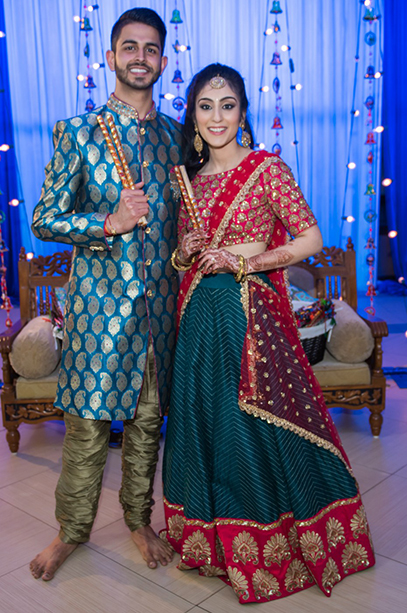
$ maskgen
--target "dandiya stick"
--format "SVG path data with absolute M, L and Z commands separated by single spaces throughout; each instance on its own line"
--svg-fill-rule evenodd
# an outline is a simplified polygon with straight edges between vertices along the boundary
M 109 133 L 105 122 L 102 116 L 98 114 L 97 119 L 108 148 L 113 160 L 121 181 L 123 187 L 127 189 L 135 189 L 135 185 L 131 176 L 127 161 L 124 154 L 123 148 L 112 117 L 109 115 L 107 119 L 110 128 L 112 132 L 113 140 Z M 147 224 L 146 218 L 143 216 L 137 224 L 144 228 Z M 115 144 L 118 150 L 116 152 Z
M 192 187 L 186 172 L 185 166 L 175 166 L 174 170 L 180 189 L 184 201 L 189 215 L 191 219 L 194 230 L 202 228 L 203 226 L 202 220 L 200 216 L 196 201 L 194 197 Z

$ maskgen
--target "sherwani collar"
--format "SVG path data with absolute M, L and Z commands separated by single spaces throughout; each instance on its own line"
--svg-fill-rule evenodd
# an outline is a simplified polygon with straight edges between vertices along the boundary
M 114 111 L 118 114 L 130 118 L 138 120 L 147 121 L 155 119 L 157 115 L 156 107 L 154 101 L 151 108 L 144 118 L 140 118 L 138 111 L 130 105 L 122 101 L 118 98 L 112 93 L 109 98 L 107 102 L 108 108 Z

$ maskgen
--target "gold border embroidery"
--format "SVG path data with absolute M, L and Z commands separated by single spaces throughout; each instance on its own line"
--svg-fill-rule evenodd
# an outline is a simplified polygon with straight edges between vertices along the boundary
M 264 170 L 273 163 L 275 158 L 271 157 L 263 161 L 253 172 L 248 179 L 245 184 L 240 190 L 226 212 L 216 231 L 209 248 L 217 248 L 226 231 L 227 225 L 229 223 L 235 209 L 246 196 L 252 187 L 253 184 Z M 202 273 L 198 270 L 186 294 L 181 308 L 179 321 L 181 321 L 182 317 L 194 291 L 202 278 Z M 233 172 L 232 177 L 235 176 Z
M 248 282 L 247 278 L 241 283 L 241 287 L 240 289 L 242 306 L 246 316 L 247 322 L 249 319 L 249 291 Z
M 215 518 L 212 522 L 208 523 L 197 519 L 185 519 L 185 525 L 195 525 L 207 529 L 213 528 L 217 525 L 236 525 L 240 526 L 253 527 L 263 531 L 272 530 L 281 527 L 284 521 L 294 517 L 293 512 L 288 512 L 281 515 L 278 520 L 270 524 L 262 524 L 252 520 L 225 519 Z M 358 493 L 354 498 L 338 500 L 330 504 L 313 517 L 306 520 L 294 520 L 295 527 L 307 527 L 316 523 L 327 514 L 339 507 L 355 504 L 361 501 L 361 497 Z M 164 504 L 170 509 L 184 513 L 184 506 L 171 503 L 163 495 Z
M 322 447 L 331 452 L 335 455 L 343 462 L 351 476 L 355 478 L 352 470 L 345 460 L 340 451 L 340 450 L 331 443 L 320 437 L 284 419 L 280 418 L 265 410 L 246 403 L 239 399 L 238 403 L 241 410 L 255 417 L 263 420 L 270 424 L 287 429 L 306 439 L 320 447 Z

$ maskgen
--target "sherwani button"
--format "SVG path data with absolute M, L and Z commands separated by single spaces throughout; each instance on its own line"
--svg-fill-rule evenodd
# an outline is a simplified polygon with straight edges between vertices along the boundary
M 147 297 L 150 297 L 148 298 L 152 297 L 153 293 L 153 292 L 150 288 L 147 292 Z
M 147 259 L 145 263 L 147 265 L 145 266 L 150 266 L 152 262 L 151 259 Z

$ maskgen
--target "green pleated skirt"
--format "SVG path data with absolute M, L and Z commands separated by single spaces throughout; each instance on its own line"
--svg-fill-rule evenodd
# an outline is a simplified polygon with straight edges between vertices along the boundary
M 248 322 L 242 304 L 240 286 L 229 273 L 204 277 L 195 291 L 182 319 L 176 349 L 170 409 L 167 429 L 163 471 L 165 497 L 170 503 L 183 505 L 186 518 L 197 518 L 210 523 L 216 517 L 248 519 L 267 524 L 277 520 L 283 513 L 293 512 L 296 520 L 310 518 L 335 500 L 354 497 L 357 493 L 356 483 L 341 460 L 329 451 L 291 432 L 243 412 L 238 405 L 238 392 L 242 351 Z M 264 282 L 271 284 L 266 275 L 261 275 Z

